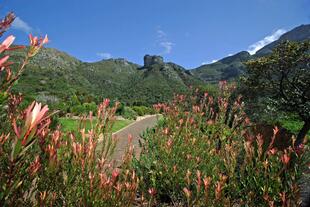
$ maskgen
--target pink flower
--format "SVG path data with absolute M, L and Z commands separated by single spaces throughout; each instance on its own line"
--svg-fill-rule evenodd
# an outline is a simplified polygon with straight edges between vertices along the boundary
M 284 165 L 288 165 L 289 161 L 290 161 L 290 157 L 287 153 L 286 151 L 281 157 L 281 160 Z
M 31 163 L 29 168 L 29 172 L 31 176 L 35 175 L 38 170 L 40 169 L 41 165 L 39 156 L 36 156 L 35 160 Z
M 163 131 L 164 134 L 167 135 L 169 134 L 169 128 L 164 128 Z
M 29 37 L 30 41 L 30 50 L 28 52 L 28 56 L 31 57 L 37 54 L 40 49 L 41 49 L 44 44 L 48 43 L 49 39 L 48 41 L 48 38 L 46 34 L 44 38 L 40 37 L 42 38 L 35 37 L 37 36 L 33 37 L 30 33 Z
M 298 153 L 296 154 L 300 156 L 303 152 L 304 150 L 304 144 L 302 144 L 298 145 L 295 149 L 295 152 Z
M 155 188 L 150 188 L 149 190 L 148 188 L 148 192 L 153 198 L 156 194 L 157 193 Z
M 191 196 L 191 192 L 188 188 L 184 187 L 186 188 L 183 188 L 183 192 L 184 190 L 185 195 L 187 198 L 188 200 Z
M 276 125 L 273 130 L 274 137 L 279 131 L 279 129 Z
M 0 72 L 2 69 L 1 68 L 4 67 L 4 63 L 9 59 L 9 56 L 7 55 L 3 57 L 0 59 L 0 69 L 1 69 Z
M 171 138 L 169 138 L 166 144 L 168 149 L 170 149 L 172 147 L 173 141 Z
M 201 184 L 202 184 L 201 179 L 201 171 L 197 170 L 196 172 L 197 178 L 197 191 L 200 192 Z
M 217 182 L 216 185 L 215 190 L 215 194 L 216 200 L 219 200 L 221 198 L 222 190 L 222 186 L 221 182 Z
M 211 177 L 204 177 L 203 181 L 206 191 L 208 190 L 211 183 Z
M 26 123 L 30 122 L 30 124 L 29 128 L 31 129 L 35 127 L 42 119 L 48 110 L 49 110 L 47 105 L 46 104 L 43 108 L 41 103 L 33 102 L 29 108 L 28 108 L 26 116 L 27 118 Z
M 114 169 L 112 173 L 112 181 L 113 183 L 117 181 L 118 178 L 120 173 L 118 169 Z
M 103 104 L 106 109 L 110 104 L 110 100 L 108 99 L 104 99 Z
M 26 110 L 26 119 L 25 126 L 27 130 L 23 138 L 22 144 L 25 145 L 28 137 L 34 128 L 38 127 L 37 126 L 43 119 L 48 110 L 49 110 L 47 105 L 42 108 L 41 103 L 33 102 Z
M 15 39 L 16 38 L 12 35 L 9 36 L 4 40 L 0 46 L 0 53 L 1 53 L 9 48 L 14 41 Z
M 269 150 L 268 153 L 272 155 L 275 155 L 277 152 L 277 148 L 273 148 Z
M 37 37 L 35 36 L 34 38 L 30 33 L 29 37 L 30 41 L 30 45 L 36 47 L 40 47 L 49 42 L 48 38 L 46 34 L 43 40 L 42 36 L 40 39 Z

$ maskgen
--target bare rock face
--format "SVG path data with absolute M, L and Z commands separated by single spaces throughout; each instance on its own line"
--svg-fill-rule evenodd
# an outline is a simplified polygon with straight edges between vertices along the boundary
M 163 57 L 159 56 L 157 56 L 145 55 L 144 58 L 144 67 L 148 67 L 155 64 L 164 64 Z

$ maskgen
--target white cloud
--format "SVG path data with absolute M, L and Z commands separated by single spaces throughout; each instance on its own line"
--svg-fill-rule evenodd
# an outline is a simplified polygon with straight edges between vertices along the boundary
M 29 24 L 24 21 L 19 17 L 16 17 L 12 24 L 12 28 L 23 31 L 23 32 L 27 33 L 31 33 L 33 30 L 33 29 Z
M 264 47 L 265 45 L 270 44 L 270 43 L 279 39 L 281 35 L 285 33 L 287 31 L 283 29 L 278 29 L 272 34 L 268 36 L 267 36 L 263 39 L 253 44 L 248 47 L 248 51 L 251 55 L 255 54 L 258 50 Z
M 219 60 L 215 59 L 211 61 L 202 62 L 201 65 L 211 64 L 217 62 Z
M 164 49 L 163 53 L 166 54 L 170 54 L 172 50 L 174 44 L 171 42 L 160 42 L 160 47 L 161 45 Z
M 157 29 L 157 36 L 159 39 L 164 38 L 168 37 L 167 36 L 167 35 L 163 30 L 159 29 Z
M 174 45 L 176 45 L 172 42 L 168 40 L 167 33 L 162 30 L 159 28 L 156 30 L 157 34 L 157 41 L 159 46 L 163 48 L 163 52 L 162 50 L 161 54 L 170 54 L 172 51 Z
M 103 52 L 99 52 L 95 54 L 101 58 L 105 59 L 109 59 L 113 57 L 110 53 Z

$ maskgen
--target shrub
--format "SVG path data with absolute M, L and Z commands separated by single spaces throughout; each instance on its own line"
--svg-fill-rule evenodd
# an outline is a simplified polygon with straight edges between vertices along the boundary
M 148 114 L 153 114 L 155 113 L 154 109 L 149 107 L 143 106 L 133 106 L 132 108 L 139 116 L 150 115 Z
M 126 119 L 134 120 L 136 119 L 138 115 L 132 108 L 128 107 L 124 107 L 124 111 L 122 116 Z
M 0 73 L 1 77 L 0 90 L 0 111 L 1 115 L 0 130 L 0 206 L 128 206 L 134 203 L 137 194 L 138 180 L 135 172 L 128 168 L 134 148 L 130 147 L 120 163 L 110 160 L 115 147 L 116 140 L 112 138 L 111 131 L 117 104 L 113 108 L 108 107 L 110 102 L 107 98 L 98 107 L 96 120 L 92 120 L 92 114 L 90 114 L 90 129 L 87 133 L 83 125 L 78 131 L 68 134 L 63 134 L 59 128 L 51 129 L 51 117 L 54 113 L 48 114 L 49 109 L 47 105 L 43 105 L 34 101 L 24 111 L 21 106 L 23 97 L 19 94 L 12 94 L 10 89 L 17 83 L 30 58 L 34 56 L 47 41 L 47 38 L 39 38 L 30 36 L 30 46 L 24 61 L 16 72 L 11 71 L 7 62 L 9 56 L 0 57 Z M 0 52 L 14 49 L 9 47 L 15 38 L 10 35 L 1 45 Z M 10 13 L 0 24 L 0 36 L 7 25 L 16 17 Z M 94 108 L 93 104 L 83 106 L 88 110 Z
M 297 147 L 288 147 L 281 152 L 272 146 L 279 129 L 274 128 L 274 135 L 271 143 L 266 143 L 261 135 L 252 135 L 248 129 L 250 122 L 243 111 L 243 104 L 240 97 L 235 100 L 232 106 L 228 106 L 231 101 L 230 91 L 225 82 L 221 82 L 221 92 L 218 98 L 214 99 L 207 94 L 201 99 L 195 95 L 190 97 L 182 96 L 177 96 L 171 104 L 160 104 L 155 106 L 156 109 L 162 111 L 164 116 L 164 122 L 143 135 L 144 144 L 140 158 L 133 161 L 133 167 L 141 178 L 140 191 L 146 193 L 151 190 L 156 193 L 154 202 L 171 204 L 183 206 L 231 206 L 235 205 L 250 206 L 289 206 L 298 205 L 299 201 L 297 181 L 301 175 L 302 165 L 306 156 L 303 152 L 305 148 L 304 144 Z

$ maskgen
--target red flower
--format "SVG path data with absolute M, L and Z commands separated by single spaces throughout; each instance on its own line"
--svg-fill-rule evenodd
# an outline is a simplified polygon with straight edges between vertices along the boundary
M 105 108 L 109 106 L 110 104 L 110 100 L 109 99 L 105 99 L 103 102 Z
M 216 200 L 219 200 L 221 198 L 222 190 L 222 186 L 221 182 L 217 182 L 216 185 L 215 194 Z
M 156 194 L 157 193 L 155 188 L 149 188 L 148 191 L 148 192 L 153 198 Z
M 191 196 L 191 191 L 185 187 L 184 189 L 183 187 L 184 194 L 185 192 L 185 196 L 187 197 L 188 200 Z
M 277 148 L 273 148 L 269 150 L 268 153 L 272 155 L 275 155 L 277 152 Z
M 43 44 L 49 43 L 47 42 L 49 41 L 47 35 L 45 35 L 44 40 L 41 36 L 40 40 L 38 37 L 35 36 L 34 38 L 30 33 L 29 37 L 30 41 L 30 46 L 36 47 L 40 47 L 44 45 Z
M 113 183 L 117 181 L 118 178 L 120 173 L 118 169 L 114 169 L 112 173 L 112 181 Z
M 35 160 L 31 163 L 29 168 L 29 172 L 31 176 L 35 175 L 36 172 L 40 169 L 41 165 L 39 156 L 36 156 Z
M 304 144 L 302 144 L 298 145 L 295 149 L 295 152 L 298 153 L 296 154 L 300 156 L 304 151 Z
M 2 36 L 2 35 L 11 25 L 15 18 L 15 17 L 14 13 L 10 12 L 4 19 L 0 21 L 0 36 Z
M 287 165 L 289 162 L 290 161 L 290 157 L 287 153 L 287 151 L 285 151 L 285 153 L 281 156 L 281 160 L 284 165 Z
M 37 36 L 33 37 L 30 33 L 29 37 L 30 41 L 30 48 L 28 52 L 28 56 L 31 57 L 37 54 L 40 49 L 41 49 L 44 44 L 48 43 L 49 39 L 48 41 L 48 38 L 46 34 L 44 38 L 40 37 L 42 38 L 35 37 Z

